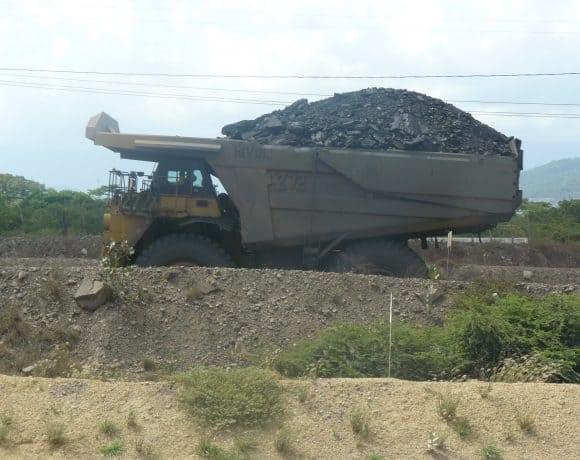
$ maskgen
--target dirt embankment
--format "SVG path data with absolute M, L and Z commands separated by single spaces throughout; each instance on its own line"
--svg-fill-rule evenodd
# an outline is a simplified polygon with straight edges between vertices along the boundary
M 41 267 L 0 266 L 0 308 L 12 308 L 29 327 L 22 329 L 32 334 L 36 331 L 51 331 L 69 341 L 71 358 L 82 365 L 81 375 L 110 375 L 143 376 L 143 360 L 162 364 L 167 369 L 185 369 L 195 365 L 235 365 L 263 358 L 264 354 L 289 347 L 302 338 L 313 337 L 324 327 L 339 323 L 363 323 L 388 317 L 389 294 L 394 294 L 394 318 L 438 322 L 450 304 L 453 293 L 461 291 L 468 283 L 456 281 L 387 278 L 378 276 L 290 271 L 193 268 L 165 268 L 131 269 L 119 272 L 111 277 L 95 266 L 64 267 L 62 261 L 52 267 L 46 264 Z M 84 277 L 106 280 L 113 287 L 114 299 L 94 312 L 79 309 L 72 297 Z M 549 292 L 579 292 L 580 283 L 557 285 L 534 283 L 520 283 L 521 288 L 532 294 L 542 295 Z M 20 357 L 22 368 L 36 364 Z
M 485 400 L 479 394 L 480 382 L 455 383 L 409 382 L 390 379 L 323 379 L 306 382 L 283 382 L 287 409 L 284 424 L 293 428 L 294 438 L 292 444 L 296 457 L 310 459 L 364 459 L 373 453 L 388 458 L 441 458 L 458 459 L 481 458 L 481 446 L 493 441 L 508 459 L 575 459 L 580 448 L 580 425 L 578 419 L 580 387 L 571 385 L 545 384 L 494 384 Z M 97 450 L 111 440 L 98 429 L 106 419 L 119 427 L 125 458 L 145 458 L 137 453 L 138 446 L 150 446 L 150 453 L 165 458 L 198 458 L 195 451 L 203 432 L 181 408 L 178 397 L 179 387 L 170 383 L 150 383 L 111 382 L 69 379 L 49 379 L 0 376 L 0 405 L 3 413 L 12 415 L 12 424 L 5 441 L 0 444 L 0 458 L 103 458 Z M 437 413 L 437 394 L 459 397 L 457 415 L 468 420 L 473 428 L 472 436 L 462 440 Z M 275 428 L 244 432 L 255 444 L 254 458 L 282 458 L 274 448 Z M 363 410 L 369 415 L 370 437 L 364 441 L 354 434 L 350 422 L 350 415 L 357 410 Z M 66 442 L 59 448 L 51 447 L 47 439 L 48 428 L 59 423 L 66 426 Z M 427 443 L 430 432 L 446 435 L 445 448 L 434 454 L 427 453 Z M 517 421 L 525 413 L 534 420 L 534 434 L 524 434 Z M 217 435 L 216 442 L 225 446 L 231 443 L 235 432 Z M 296 391 L 298 386 L 307 386 L 307 399 L 301 403 Z M 127 421 L 132 410 L 136 426 L 128 427 Z
M 40 237 L 0 237 L 0 258 L 9 257 L 13 258 L 18 257 L 22 258 L 33 257 L 39 258 L 50 257 L 98 258 L 101 250 L 101 236 L 97 235 L 87 235 L 83 236 L 74 236 L 66 237 L 62 236 Z
M 580 267 L 580 245 L 561 245 L 557 244 L 543 245 L 514 245 L 494 243 L 475 244 L 455 243 L 450 256 L 451 266 L 464 265 L 543 267 Z M 22 237 L 0 238 L 0 264 L 3 258 L 53 258 L 58 257 L 71 258 L 98 259 L 101 251 L 102 240 L 100 235 L 87 235 L 83 236 L 59 237 Z M 443 245 L 438 249 L 432 247 L 423 251 L 417 241 L 410 244 L 429 264 L 436 264 L 442 267 L 446 267 L 447 250 Z M 76 261 L 70 265 L 77 265 Z

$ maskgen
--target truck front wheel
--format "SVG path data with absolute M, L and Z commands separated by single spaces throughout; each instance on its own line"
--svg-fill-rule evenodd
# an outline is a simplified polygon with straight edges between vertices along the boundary
M 184 234 L 176 234 L 162 237 L 151 244 L 143 250 L 136 260 L 137 266 L 167 266 L 184 265 L 205 266 L 234 267 L 234 262 L 224 250 L 209 239 L 200 235 Z
M 399 277 L 409 277 L 424 278 L 428 277 L 428 271 L 425 263 L 420 256 L 406 245 L 402 243 L 380 240 L 372 240 L 352 243 L 341 252 L 332 256 L 327 267 L 329 271 L 374 274 Z

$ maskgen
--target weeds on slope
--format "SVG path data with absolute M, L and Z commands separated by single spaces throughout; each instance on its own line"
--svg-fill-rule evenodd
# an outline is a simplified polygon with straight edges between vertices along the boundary
M 177 376 L 176 379 L 184 385 L 181 394 L 182 401 L 194 416 L 199 418 L 204 425 L 213 428 L 224 428 L 234 426 L 259 426 L 277 420 L 283 413 L 282 388 L 272 372 L 256 368 L 244 368 L 229 370 L 214 368 L 200 368 Z
M 453 305 L 442 326 L 398 323 L 393 324 L 392 376 L 412 380 L 448 379 L 465 374 L 475 377 L 491 378 L 495 369 L 498 376 L 495 380 L 522 380 L 529 376 L 528 380 L 558 382 L 580 382 L 580 296 L 569 294 L 553 294 L 540 298 L 533 298 L 512 289 L 506 284 L 483 283 L 473 286 L 454 298 Z M 274 369 L 289 377 L 306 376 L 333 377 L 383 377 L 387 375 L 389 340 L 389 325 L 385 322 L 376 322 L 366 325 L 339 325 L 326 330 L 313 340 L 303 340 L 294 347 L 278 355 L 273 362 Z M 514 366 L 525 356 L 535 356 L 533 360 L 525 359 L 529 368 Z

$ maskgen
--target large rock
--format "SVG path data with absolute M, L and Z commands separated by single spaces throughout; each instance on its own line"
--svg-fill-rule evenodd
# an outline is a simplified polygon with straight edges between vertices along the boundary
M 337 95 L 326 99 L 310 103 L 304 98 L 281 110 L 275 111 L 253 120 L 247 120 L 224 126 L 221 132 L 229 138 L 252 141 L 263 144 L 302 146 L 315 146 L 380 150 L 391 149 L 511 155 L 508 137 L 475 119 L 472 115 L 440 100 L 412 91 L 381 88 L 371 88 Z
M 81 308 L 91 311 L 95 310 L 108 301 L 112 295 L 112 289 L 104 282 L 88 278 L 84 278 L 74 296 L 74 299 Z

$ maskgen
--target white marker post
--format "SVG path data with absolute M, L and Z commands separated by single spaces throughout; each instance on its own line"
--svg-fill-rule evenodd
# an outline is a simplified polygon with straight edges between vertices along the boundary
M 393 299 L 393 295 L 391 291 L 390 296 L 389 321 L 389 340 L 388 361 L 388 376 L 390 379 L 391 375 L 391 364 L 392 342 L 392 319 Z
M 449 278 L 449 263 L 450 255 L 452 247 L 453 239 L 453 231 L 449 231 L 448 233 L 447 240 L 447 257 L 446 266 L 447 278 Z

